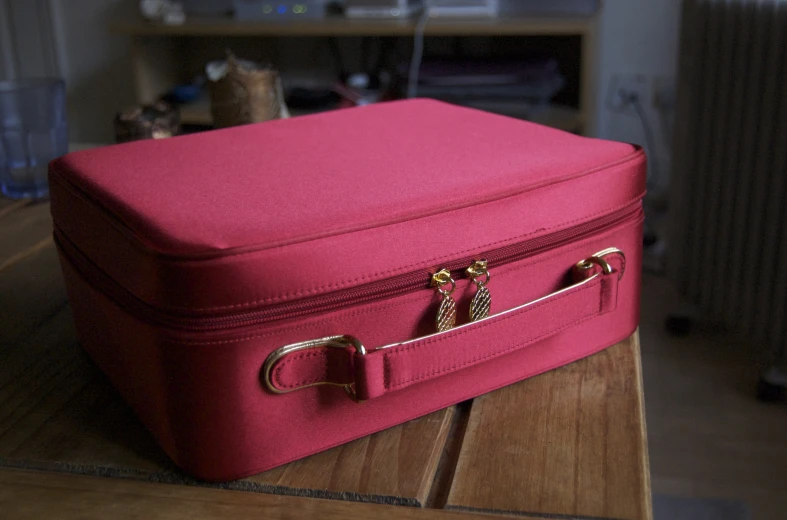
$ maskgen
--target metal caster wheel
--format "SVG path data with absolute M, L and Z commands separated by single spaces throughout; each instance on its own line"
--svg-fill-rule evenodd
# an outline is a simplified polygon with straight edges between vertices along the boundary
M 668 315 L 665 321 L 665 328 L 668 333 L 674 336 L 680 337 L 688 335 L 691 331 L 693 327 L 694 321 L 692 318 L 684 315 Z
M 784 397 L 785 392 L 783 387 L 770 383 L 762 378 L 758 380 L 756 387 L 756 399 L 762 402 L 771 403 L 780 402 Z
M 757 383 L 755 393 L 757 400 L 768 403 L 781 402 L 787 397 L 787 370 L 779 367 L 772 367 L 762 374 Z

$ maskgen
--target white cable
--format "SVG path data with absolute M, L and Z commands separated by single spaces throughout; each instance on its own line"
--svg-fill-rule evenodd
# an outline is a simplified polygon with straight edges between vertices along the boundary
M 408 80 L 407 97 L 412 98 L 417 97 L 418 82 L 421 63 L 423 58 L 424 44 L 424 33 L 429 20 L 429 7 L 424 7 L 423 13 L 415 29 L 413 48 L 413 52 L 410 63 Z
M 656 142 L 650 122 L 644 109 L 637 96 L 632 96 L 629 100 L 642 125 L 645 137 L 645 142 L 651 167 L 648 169 L 647 178 L 647 183 L 651 189 L 657 187 L 657 183 L 661 180 L 659 176 L 659 165 L 657 157 Z

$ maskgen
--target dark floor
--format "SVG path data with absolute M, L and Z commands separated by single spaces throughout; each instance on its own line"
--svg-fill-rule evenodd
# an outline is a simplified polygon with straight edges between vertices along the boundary
M 706 327 L 679 338 L 668 335 L 664 328 L 664 318 L 680 303 L 667 280 L 646 274 L 643 281 L 641 340 L 653 492 L 678 496 L 740 500 L 748 504 L 755 520 L 787 520 L 787 405 L 764 405 L 753 398 L 758 374 L 755 361 L 758 347 Z

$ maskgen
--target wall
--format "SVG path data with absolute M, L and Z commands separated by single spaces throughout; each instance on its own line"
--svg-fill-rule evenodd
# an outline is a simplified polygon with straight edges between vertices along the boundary
M 0 0 L 0 27 L 9 21 L 9 4 L 14 8 L 10 14 L 17 17 L 26 16 L 30 23 L 41 23 L 41 17 L 37 18 L 23 12 L 35 5 L 48 5 L 57 51 L 56 57 L 48 56 L 46 49 L 33 54 L 36 59 L 21 61 L 29 69 L 41 61 L 57 68 L 66 79 L 69 90 L 69 112 L 72 139 L 80 141 L 107 142 L 112 140 L 111 116 L 134 101 L 129 42 L 127 36 L 111 34 L 107 28 L 111 22 L 136 13 L 137 2 L 129 0 Z M 601 137 L 646 144 L 641 122 L 632 114 L 619 114 L 609 111 L 605 105 L 614 76 L 621 74 L 644 74 L 651 83 L 674 84 L 677 67 L 677 50 L 681 0 L 604 0 L 599 22 L 598 107 L 595 134 Z M 661 170 L 659 184 L 664 183 L 669 164 L 669 141 L 665 137 L 667 122 L 650 103 L 646 103 L 645 109 L 654 131 L 657 150 L 647 150 Z M 17 23 L 16 37 L 23 43 L 24 50 L 32 47 L 24 39 L 37 32 Z M 0 57 L 0 75 L 8 76 L 3 57 L 9 54 L 4 51 Z M 2 39 L 7 39 L 10 32 L 2 28 Z
M 74 142 L 113 142 L 112 118 L 114 113 L 134 102 L 129 42 L 126 36 L 109 34 L 108 25 L 126 15 L 137 15 L 137 2 L 130 0 L 0 0 L 0 80 L 24 77 L 59 76 L 66 80 L 70 139 Z
M 135 102 L 129 40 L 127 36 L 111 34 L 108 28 L 110 23 L 136 13 L 138 2 L 127 0 L 50 0 L 55 36 L 58 46 L 60 67 L 68 89 L 68 110 L 71 140 L 78 142 L 114 142 L 112 116 L 119 111 Z
M 656 150 L 648 150 L 649 156 L 655 160 L 657 179 L 653 179 L 656 190 L 663 189 L 668 179 L 670 136 L 670 117 L 659 113 L 653 105 L 653 97 L 656 85 L 674 88 L 677 72 L 678 49 L 680 26 L 681 0 L 605 0 L 599 22 L 599 77 L 597 98 L 598 110 L 596 136 L 645 145 L 645 136 L 641 122 L 634 113 L 614 113 L 607 108 L 606 103 L 615 75 L 642 74 L 647 78 L 649 86 L 648 101 L 644 106 L 647 117 L 653 129 Z
M 0 81 L 22 77 L 58 76 L 60 71 L 56 46 L 51 29 L 52 25 L 49 0 L 0 0 Z

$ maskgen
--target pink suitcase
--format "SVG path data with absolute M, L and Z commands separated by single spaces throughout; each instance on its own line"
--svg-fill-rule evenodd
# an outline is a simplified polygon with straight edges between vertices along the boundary
M 585 138 L 513 119 L 423 99 L 383 104 L 161 140 L 142 141 L 70 154 L 50 164 L 51 202 L 56 241 L 81 344 L 125 397 L 170 457 L 185 470 L 208 480 L 236 479 L 298 459 L 582 358 L 628 337 L 638 325 L 645 158 L 641 150 L 631 145 Z

